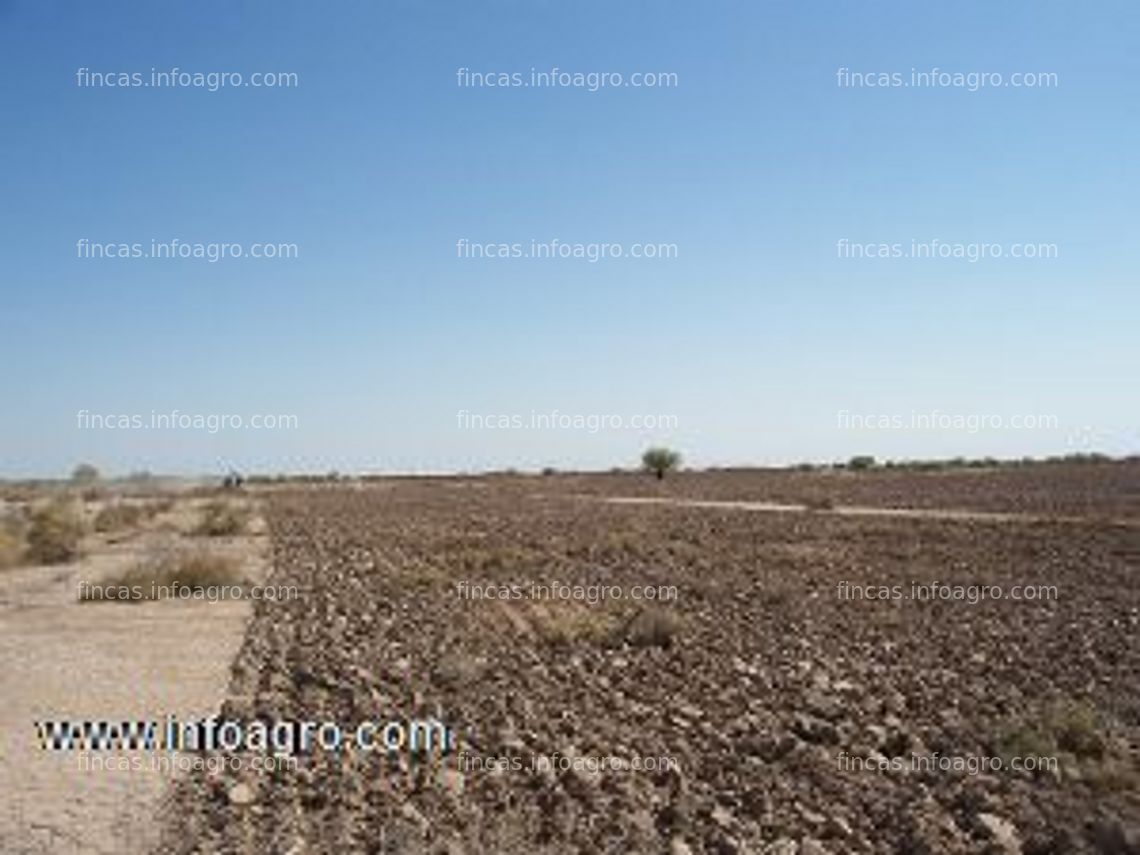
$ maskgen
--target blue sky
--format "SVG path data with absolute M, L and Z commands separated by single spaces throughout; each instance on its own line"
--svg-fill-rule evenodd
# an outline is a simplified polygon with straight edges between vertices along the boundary
M 886 3 L 588 2 L 71 3 L 0 1 L 2 290 L 0 476 L 63 474 L 82 459 L 109 471 L 217 472 L 231 466 L 252 471 L 422 471 L 630 465 L 651 441 L 677 446 L 693 465 L 837 459 L 860 453 L 897 457 L 1051 454 L 1082 449 L 1134 454 L 1140 444 L 1137 249 L 1140 133 L 1140 9 L 1134 2 Z M 676 259 L 459 259 L 456 242 L 673 243 Z M 78 258 L 77 241 L 145 244 L 177 238 L 185 243 L 296 243 L 297 259 Z M 664 88 L 459 87 L 456 70 L 511 73 L 556 68 L 571 72 L 672 72 L 678 85 Z M 294 72 L 299 85 L 285 88 L 105 87 L 77 85 L 77 71 L 143 72 L 176 68 L 188 72 Z M 184 414 L 295 414 L 296 428 L 276 430 L 81 429 L 76 413 L 146 414 L 176 410 Z M 1055 87 L 840 87 L 838 69 L 860 72 L 1051 72 Z M 842 258 L 841 240 L 879 244 L 1055 244 L 1057 258 Z M 458 411 L 480 414 L 671 415 L 665 429 L 464 429 Z M 841 425 L 840 414 L 1053 416 L 1051 429 L 858 430 Z

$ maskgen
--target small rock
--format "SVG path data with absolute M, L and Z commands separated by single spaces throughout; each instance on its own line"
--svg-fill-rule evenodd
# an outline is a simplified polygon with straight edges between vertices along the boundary
M 805 837 L 800 842 L 799 851 L 799 855 L 828 855 L 828 851 L 820 841 L 811 837 Z
M 834 725 L 820 718 L 802 713 L 796 713 L 793 717 L 792 730 L 805 741 L 816 744 L 822 743 L 833 744 L 838 741 L 838 732 Z
M 670 855 L 692 855 L 693 850 L 685 840 L 681 836 L 673 837 L 670 843 L 669 850 Z
M 1015 826 L 1007 820 L 994 814 L 982 813 L 977 816 L 980 823 L 1003 851 L 1012 855 L 1019 855 L 1022 851 L 1021 842 Z
M 701 709 L 693 705 L 685 703 L 680 703 L 676 708 L 679 715 L 686 718 L 696 720 L 703 718 L 704 714 Z
M 720 805 L 718 805 L 711 810 L 711 820 L 722 829 L 727 829 L 733 825 L 734 821 L 732 813 L 726 808 Z
M 806 823 L 814 828 L 821 828 L 826 824 L 827 818 L 823 815 L 813 811 L 801 805 L 797 805 L 800 815 Z
M 405 802 L 400 809 L 400 813 L 402 817 L 411 823 L 417 826 L 421 832 L 426 831 L 430 824 L 428 821 L 411 802 Z
M 228 793 L 228 798 L 230 803 L 237 806 L 245 806 L 251 804 L 255 801 L 255 795 L 251 787 L 244 783 L 238 783 L 231 788 Z
M 837 816 L 833 816 L 829 818 L 827 829 L 830 835 L 836 837 L 846 838 L 851 836 L 852 830 L 849 824 L 844 818 Z
M 635 829 L 643 835 L 647 835 L 652 834 L 655 830 L 655 823 L 653 814 L 647 809 L 642 808 L 627 813 L 625 817 L 626 824 Z

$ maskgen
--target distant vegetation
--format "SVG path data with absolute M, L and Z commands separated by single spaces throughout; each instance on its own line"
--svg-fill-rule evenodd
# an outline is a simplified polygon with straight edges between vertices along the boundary
M 1084 452 L 1038 458 L 1028 457 L 1001 459 L 991 457 L 967 458 L 879 460 L 869 455 L 857 455 L 844 462 L 802 462 L 785 466 L 758 467 L 806 472 L 821 472 L 839 470 L 875 471 L 935 471 L 957 469 L 1003 468 L 1063 464 L 1079 464 L 1140 463 L 1140 455 L 1112 456 L 1096 452 Z M 68 479 L 0 479 L 0 497 L 15 502 L 30 501 L 64 488 L 78 488 L 80 496 L 88 500 L 102 500 L 119 492 L 121 487 L 159 489 L 164 477 L 145 471 L 133 472 L 122 478 L 105 478 L 93 465 L 85 463 L 77 466 Z M 252 474 L 242 479 L 247 485 L 331 484 L 348 482 L 365 483 L 415 479 L 434 479 L 454 477 L 440 474 L 357 474 L 338 472 L 300 473 Z M 654 459 L 669 460 L 656 455 L 676 455 L 676 460 L 661 470 L 661 475 L 680 466 L 681 456 L 669 449 L 651 448 L 643 455 L 641 469 L 657 473 L 657 467 L 646 464 L 646 457 L 653 452 Z M 745 464 L 704 467 L 707 472 L 728 472 L 758 468 Z M 560 473 L 553 466 L 541 468 L 541 475 L 550 476 Z M 613 467 L 609 471 L 614 474 L 634 471 Z M 565 470 L 566 474 L 591 474 L 587 471 Z M 213 493 L 216 488 L 200 488 L 199 493 Z M 467 477 L 479 477 L 479 473 L 455 473 Z M 165 480 L 179 481 L 175 476 Z M 195 479 L 180 479 L 191 483 Z
M 90 486 L 94 484 L 99 480 L 100 474 L 97 468 L 89 463 L 81 463 L 74 468 L 70 479 L 78 486 Z
M 933 471 L 952 469 L 964 469 L 1010 467 L 1072 463 L 1088 464 L 1117 462 L 1110 456 L 1098 453 L 1076 453 L 1062 456 L 1053 456 L 1039 459 L 1030 457 L 1002 460 L 993 457 L 971 458 L 958 457 L 947 459 L 913 460 L 889 460 L 880 462 L 870 455 L 856 455 L 845 463 L 818 466 L 808 463 L 799 464 L 792 468 L 802 471 L 811 471 L 815 469 L 843 469 L 859 471 L 878 470 Z M 1123 458 L 1124 463 L 1138 458 Z
M 679 466 L 681 461 L 681 456 L 678 452 L 662 447 L 654 447 L 645 451 L 642 457 L 642 465 L 645 470 L 653 473 L 658 479 L 662 479 L 667 471 L 671 471 Z

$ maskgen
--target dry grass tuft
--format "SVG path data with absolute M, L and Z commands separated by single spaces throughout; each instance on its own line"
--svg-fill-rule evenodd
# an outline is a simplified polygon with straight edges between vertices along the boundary
M 1133 790 L 1140 784 L 1140 775 L 1130 756 L 1131 751 L 1126 740 L 1118 733 L 1114 735 L 1109 722 L 1087 701 L 1069 701 L 1056 705 L 1043 716 L 1033 721 L 1016 723 L 999 738 L 998 747 L 1001 755 L 1008 760 L 1013 757 L 1061 758 L 1061 774 L 1070 781 L 1080 783 L 1102 793 Z
M 100 533 L 107 533 L 120 531 L 138 526 L 145 516 L 145 511 L 141 505 L 117 502 L 105 506 L 97 513 L 93 521 L 93 529 Z
M 247 528 L 251 515 L 248 507 L 219 499 L 208 502 L 203 508 L 201 518 L 193 533 L 200 536 L 216 537 L 237 535 L 243 533 Z
M 8 569 L 18 565 L 21 559 L 23 550 L 21 540 L 13 533 L 0 528 L 0 570 Z
M 185 587 L 199 594 L 211 588 L 242 586 L 245 581 L 240 571 L 240 564 L 233 558 L 202 549 L 166 549 L 153 552 L 118 576 L 81 588 L 80 600 L 84 602 L 118 601 L 135 602 L 162 598 L 162 590 L 176 584 L 180 588 Z
M 26 536 L 27 542 L 26 559 L 32 564 L 57 564 L 72 561 L 80 555 L 80 545 L 85 529 L 81 510 L 71 501 L 66 499 L 57 499 L 32 511 Z
M 568 645 L 577 642 L 584 642 L 592 644 L 609 644 L 613 639 L 617 623 L 613 616 L 599 609 L 567 607 L 556 607 L 551 609 L 536 622 L 536 629 L 542 640 L 555 645 Z

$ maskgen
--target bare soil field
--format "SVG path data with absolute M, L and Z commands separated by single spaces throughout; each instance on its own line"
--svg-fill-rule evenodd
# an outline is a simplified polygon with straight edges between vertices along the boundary
M 560 476 L 563 485 L 587 493 L 783 503 L 816 504 L 826 500 L 838 505 L 877 507 L 965 510 L 1117 518 L 1140 517 L 1140 460 L 1116 463 L 1086 464 L 1065 462 L 985 469 L 951 468 L 929 471 L 882 469 L 865 472 L 837 470 L 798 471 L 749 469 L 678 473 L 660 481 L 621 473 Z
M 961 473 L 702 473 L 655 480 L 631 475 L 382 480 L 365 486 L 275 489 L 265 497 L 276 585 L 298 585 L 298 599 L 258 603 L 236 661 L 222 715 L 236 719 L 355 722 L 423 717 L 445 721 L 457 736 L 452 751 L 312 749 L 293 771 L 196 773 L 182 780 L 164 814 L 163 852 L 652 853 L 1124 853 L 1140 851 L 1140 587 L 1137 583 L 1137 465 L 1126 464 Z M 729 508 L 593 502 L 581 494 L 802 502 L 825 490 L 840 504 L 991 510 L 1080 518 L 994 521 L 848 516 L 821 511 L 761 515 Z M 914 585 L 944 586 L 939 596 L 912 596 Z M 973 593 L 988 585 L 984 598 L 955 597 L 953 585 Z M 900 591 L 900 596 L 853 596 L 854 591 Z

